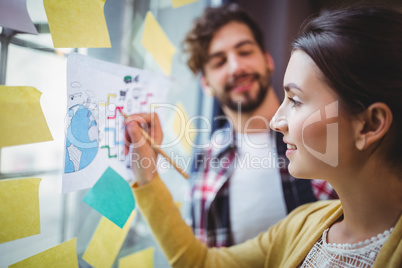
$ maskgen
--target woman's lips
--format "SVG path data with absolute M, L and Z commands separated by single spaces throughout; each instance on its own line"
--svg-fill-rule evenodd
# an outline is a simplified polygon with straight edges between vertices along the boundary
M 297 146 L 289 143 L 284 140 L 284 141 L 287 145 L 287 147 L 286 156 L 287 156 L 293 153 L 297 150 Z

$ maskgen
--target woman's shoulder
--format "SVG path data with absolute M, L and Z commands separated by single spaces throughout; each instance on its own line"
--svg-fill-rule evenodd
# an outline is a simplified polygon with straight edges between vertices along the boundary
M 313 202 L 301 205 L 291 212 L 290 214 L 307 213 L 313 213 L 322 211 L 331 210 L 335 209 L 336 210 L 340 208 L 341 204 L 339 199 L 335 199 L 333 200 L 325 200 Z
M 334 200 L 326 200 L 309 203 L 302 205 L 294 209 L 288 216 L 289 219 L 296 218 L 322 218 L 327 219 L 335 214 L 342 214 L 342 209 L 341 204 L 339 199 Z
M 313 245 L 318 239 L 322 235 L 323 231 L 336 221 L 343 213 L 341 205 L 339 200 L 326 200 L 324 201 L 318 201 L 302 205 L 293 210 L 286 218 L 270 229 L 267 235 L 267 244 L 269 249 L 270 258 L 279 254 L 284 260 L 291 257 L 294 258 L 304 258 L 311 247 L 305 245 Z
M 338 200 L 327 200 L 323 201 L 318 201 L 302 205 L 296 208 L 284 219 L 279 223 L 282 227 L 287 226 L 281 229 L 292 229 L 299 230 L 313 226 L 318 227 L 318 226 L 327 225 L 337 220 L 343 213 L 340 201 Z

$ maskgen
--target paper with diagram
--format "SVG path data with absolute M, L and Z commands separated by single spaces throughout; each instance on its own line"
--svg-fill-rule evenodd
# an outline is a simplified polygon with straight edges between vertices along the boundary
M 118 174 L 128 181 L 132 180 L 133 176 L 129 166 L 129 157 L 124 155 L 124 132 L 123 117 L 119 111 L 123 111 L 127 114 L 142 112 L 149 112 L 151 104 L 160 103 L 164 101 L 171 84 L 171 79 L 163 75 L 135 68 L 102 61 L 76 53 L 71 53 L 68 58 L 67 69 L 67 110 L 65 131 L 66 135 L 65 152 L 65 165 L 63 177 L 63 193 L 75 191 L 92 187 L 105 171 L 109 167 L 113 168 Z

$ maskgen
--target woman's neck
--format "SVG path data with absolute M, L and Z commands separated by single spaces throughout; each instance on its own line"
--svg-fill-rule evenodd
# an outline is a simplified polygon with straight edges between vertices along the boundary
M 378 163 L 370 163 L 370 160 L 363 168 L 352 174 L 343 177 L 339 183 L 335 182 L 333 185 L 336 190 L 341 201 L 344 213 L 343 219 L 333 225 L 328 234 L 328 241 L 331 243 L 354 243 L 366 240 L 393 227 L 397 222 L 401 216 L 402 208 L 402 181 L 393 170 L 382 167 Z

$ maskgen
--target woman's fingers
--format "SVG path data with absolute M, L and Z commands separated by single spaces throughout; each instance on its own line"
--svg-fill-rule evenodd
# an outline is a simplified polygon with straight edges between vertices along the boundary
M 157 164 L 156 165 L 157 158 L 157 154 L 151 146 L 151 142 L 147 140 L 143 134 L 143 130 L 147 131 L 152 139 L 154 139 L 154 144 L 159 145 L 161 144 L 163 136 L 158 118 L 156 114 L 135 114 L 127 117 L 125 121 L 126 128 L 125 131 L 125 153 L 128 154 L 130 146 L 132 150 L 130 157 L 133 171 L 139 184 L 145 184 L 152 180 L 156 172 Z
M 155 143 L 155 144 L 160 145 L 162 142 L 163 138 L 163 134 L 160 123 L 158 115 L 156 113 L 152 113 L 151 116 L 151 123 L 150 128 L 151 126 L 151 130 L 150 134 L 153 139 Z
M 125 120 L 126 124 L 126 125 L 131 122 L 135 122 L 141 126 L 150 136 L 154 141 L 156 145 L 160 145 L 162 143 L 163 137 L 163 132 L 162 132 L 160 124 L 158 115 L 155 113 L 138 113 L 140 114 L 135 114 L 131 115 Z M 131 141 L 132 143 L 136 143 L 138 142 L 140 137 L 135 137 L 137 138 Z

